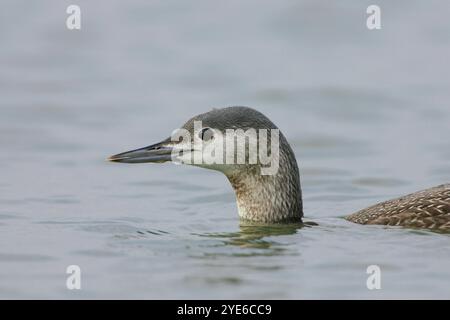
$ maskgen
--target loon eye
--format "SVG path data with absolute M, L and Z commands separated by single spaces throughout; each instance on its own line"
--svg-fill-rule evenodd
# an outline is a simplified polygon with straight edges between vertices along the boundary
M 204 141 L 208 141 L 214 138 L 214 134 L 212 129 L 210 128 L 204 128 L 200 131 L 199 135 L 200 139 L 202 139 Z

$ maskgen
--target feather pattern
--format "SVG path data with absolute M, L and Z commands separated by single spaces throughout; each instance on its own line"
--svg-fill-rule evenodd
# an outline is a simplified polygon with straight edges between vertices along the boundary
M 417 192 L 398 198 L 386 201 L 366 208 L 346 217 L 347 220 L 361 224 L 372 224 L 418 228 L 432 229 L 438 231 L 450 231 L 450 184 L 445 184 Z

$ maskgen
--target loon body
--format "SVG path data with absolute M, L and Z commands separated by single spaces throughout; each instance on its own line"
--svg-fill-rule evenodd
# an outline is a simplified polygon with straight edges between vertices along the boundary
M 261 173 L 264 166 L 259 159 L 255 163 L 247 162 L 241 164 L 194 163 L 189 163 L 188 159 L 201 155 L 206 158 L 212 156 L 207 150 L 208 145 L 218 141 L 219 134 L 229 129 L 235 130 L 240 129 L 244 130 L 255 129 L 278 130 L 271 120 L 256 110 L 246 107 L 229 107 L 221 109 L 215 109 L 209 112 L 198 115 L 186 122 L 179 130 L 189 133 L 188 138 L 192 141 L 185 141 L 186 137 L 176 141 L 172 138 L 168 138 L 157 144 L 111 156 L 109 160 L 114 162 L 135 163 L 177 161 L 219 171 L 225 174 L 235 191 L 240 218 L 247 221 L 271 223 L 301 222 L 303 215 L 302 196 L 299 171 L 295 155 L 283 134 L 279 132 L 279 150 L 270 149 L 271 156 L 275 155 L 278 162 L 278 169 L 275 174 L 267 175 Z M 347 220 L 361 224 L 373 224 L 392 225 L 417 228 L 437 229 L 443 231 L 450 231 L 450 184 L 446 184 L 380 203 L 347 216 Z M 202 129 L 196 133 L 195 122 L 201 121 Z M 194 141 L 199 137 L 202 143 L 200 147 Z M 187 142 L 191 142 L 193 147 L 186 148 Z M 172 155 L 181 147 L 183 151 Z M 249 157 L 248 152 L 244 156 L 247 161 Z
M 357 223 L 364 224 L 372 224 L 396 226 L 402 226 L 414 228 L 419 228 L 432 229 L 444 231 L 450 231 L 450 184 L 445 184 L 420 191 L 398 198 L 386 201 L 366 208 L 346 217 L 347 220 Z

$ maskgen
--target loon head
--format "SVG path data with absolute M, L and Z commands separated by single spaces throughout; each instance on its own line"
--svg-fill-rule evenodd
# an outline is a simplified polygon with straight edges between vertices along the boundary
M 210 111 L 196 116 L 187 121 L 181 128 L 175 130 L 170 137 L 158 143 L 145 147 L 111 156 L 107 159 L 114 162 L 130 163 L 161 162 L 172 162 L 192 165 L 222 172 L 229 180 L 236 194 L 237 204 L 240 218 L 245 221 L 268 223 L 300 222 L 303 215 L 301 190 L 299 172 L 294 153 L 283 135 L 271 120 L 258 111 L 247 107 L 228 107 Z

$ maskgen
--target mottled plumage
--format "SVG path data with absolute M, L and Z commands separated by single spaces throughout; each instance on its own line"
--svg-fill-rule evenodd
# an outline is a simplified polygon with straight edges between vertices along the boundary
M 450 184 L 445 184 L 417 192 L 398 198 L 386 201 L 366 208 L 346 217 L 347 220 L 357 223 L 364 224 L 374 224 L 396 226 L 401 226 L 415 228 L 423 228 L 444 231 L 450 231 Z

